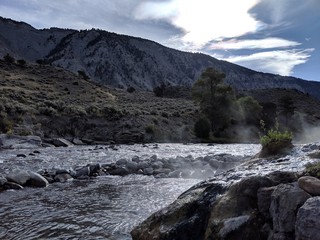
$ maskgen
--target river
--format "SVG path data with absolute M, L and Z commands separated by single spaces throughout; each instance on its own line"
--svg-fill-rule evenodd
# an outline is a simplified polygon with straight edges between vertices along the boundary
M 156 178 L 152 176 L 135 175 L 121 176 L 103 176 L 87 180 L 74 180 L 63 183 L 54 183 L 45 188 L 26 188 L 19 191 L 11 190 L 0 193 L 0 239 L 131 239 L 130 232 L 133 227 L 156 211 L 171 203 L 183 192 L 204 179 L 162 178 Z M 155 155 L 159 158 L 186 157 L 190 156 L 194 158 L 217 155 L 224 153 L 241 156 L 252 156 L 259 152 L 261 146 L 253 144 L 231 144 L 210 146 L 203 144 L 158 144 L 142 145 L 122 145 L 112 148 L 105 146 L 99 146 L 95 147 L 89 146 L 62 148 L 51 148 L 8 150 L 0 151 L 0 175 L 6 175 L 15 168 L 37 171 L 41 169 L 56 167 L 67 169 L 76 166 L 83 166 L 89 163 L 107 163 L 114 162 L 120 159 L 131 159 L 135 157 L 149 158 Z M 291 165 L 285 163 L 286 159 L 278 162 L 285 167 Z M 298 163 L 303 165 L 297 156 L 297 163 L 292 166 L 296 167 Z M 25 154 L 26 157 L 17 157 L 17 154 Z M 261 162 L 254 167 L 259 168 Z

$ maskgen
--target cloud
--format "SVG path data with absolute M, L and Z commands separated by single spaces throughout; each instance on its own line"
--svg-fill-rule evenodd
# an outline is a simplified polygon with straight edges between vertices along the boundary
M 135 12 L 135 17 L 140 20 L 151 19 L 165 19 L 178 28 L 183 29 L 184 33 L 180 38 L 182 42 L 190 46 L 193 46 L 193 49 L 201 49 L 204 45 L 213 40 L 219 40 L 225 38 L 231 38 L 241 36 L 245 34 L 255 32 L 264 27 L 263 23 L 256 20 L 247 12 L 260 1 L 258 0 L 247 0 L 243 1 L 235 0 L 200 0 L 196 1 L 192 0 L 171 0 L 173 1 L 157 2 L 150 1 L 139 4 Z
M 209 48 L 209 49 L 214 50 L 230 50 L 251 49 L 265 49 L 278 48 L 282 48 L 295 47 L 302 44 L 297 42 L 279 38 L 275 38 L 269 37 L 271 38 L 259 39 L 252 39 L 242 40 L 232 39 L 227 41 L 223 41 L 212 44 Z
M 273 73 L 282 75 L 287 76 L 292 75 L 294 67 L 298 65 L 306 63 L 311 55 L 311 54 L 315 49 L 310 48 L 310 49 L 301 50 L 297 49 L 289 50 L 283 50 L 271 51 L 255 53 L 251 55 L 241 56 L 233 56 L 223 59 L 224 60 L 257 70 L 257 71 Z

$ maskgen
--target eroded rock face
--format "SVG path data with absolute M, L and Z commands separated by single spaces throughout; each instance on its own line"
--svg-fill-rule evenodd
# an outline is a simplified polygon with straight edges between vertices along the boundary
M 173 240 L 171 239 L 180 240 L 178 239 L 185 240 L 190 239 L 197 240 L 204 239 L 205 232 L 211 208 L 215 203 L 218 196 L 226 191 L 226 186 L 218 183 L 210 184 L 203 182 L 202 184 L 184 193 L 173 203 L 167 207 L 153 214 L 141 224 L 132 230 L 131 235 L 134 240 L 148 240 L 152 239 L 157 240 Z
M 0 134 L 0 150 L 1 148 L 8 149 L 26 149 L 40 147 L 42 143 L 42 141 L 40 137 L 36 136 L 18 136 L 14 135 Z
M 311 240 L 320 239 L 319 233 L 320 231 L 320 226 L 319 222 L 320 216 L 320 197 L 312 197 L 314 198 L 309 198 L 299 210 L 297 215 L 296 222 L 295 234 L 296 239 L 303 240 Z
M 300 188 L 299 188 L 297 182 L 289 184 L 281 184 L 277 186 L 272 195 L 271 198 L 270 214 L 272 218 L 274 235 L 279 237 L 282 236 L 286 239 L 290 239 L 294 238 L 295 225 L 296 217 L 296 213 L 301 205 L 309 198 L 312 196 L 306 192 Z
M 242 180 L 229 186 L 224 183 L 212 180 L 203 182 L 193 187 L 180 196 L 174 203 L 154 214 L 137 227 L 131 232 L 133 239 L 145 240 L 148 239 L 181 239 L 185 240 L 204 239 L 208 240 L 219 239 L 233 240 L 237 239 L 293 239 L 295 224 L 295 213 L 304 202 L 310 195 L 298 187 L 297 182 L 289 183 L 297 180 L 296 174 L 287 172 L 273 172 L 265 176 L 254 176 L 242 179 Z M 287 219 L 291 220 L 287 227 L 286 223 Z M 273 220 L 274 216 L 280 220 Z M 273 224 L 277 225 L 273 230 Z

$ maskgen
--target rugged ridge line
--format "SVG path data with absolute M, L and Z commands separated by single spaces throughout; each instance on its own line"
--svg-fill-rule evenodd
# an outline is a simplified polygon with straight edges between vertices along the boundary
M 90 78 L 107 85 L 123 88 L 132 87 L 143 90 L 151 90 L 155 87 L 164 84 L 170 85 L 191 86 L 205 68 L 213 67 L 226 73 L 226 81 L 237 89 L 242 90 L 277 88 L 295 89 L 320 99 L 320 83 L 296 78 L 258 72 L 224 61 L 219 60 L 205 54 L 184 52 L 169 48 L 149 40 L 118 34 L 96 29 L 79 31 L 75 30 L 54 28 L 38 30 L 26 23 L 14 21 L 10 19 L 0 18 L 0 56 L 8 53 L 17 58 L 21 58 L 31 61 L 41 59 L 48 63 L 76 72 L 80 70 L 85 72 Z

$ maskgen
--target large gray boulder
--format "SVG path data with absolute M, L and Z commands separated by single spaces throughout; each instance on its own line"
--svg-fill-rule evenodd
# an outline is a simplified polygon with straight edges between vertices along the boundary
M 141 224 L 134 228 L 131 233 L 133 240 L 173 240 L 171 239 L 180 240 L 185 240 L 189 239 L 191 240 L 204 239 L 207 222 L 210 214 L 211 207 L 216 201 L 218 196 L 223 193 L 226 189 L 225 185 L 214 183 L 208 183 L 204 182 L 192 188 L 180 196 L 175 202 L 163 209 L 153 214 Z
M 39 174 L 38 173 L 26 170 L 15 169 L 15 170 L 8 175 L 7 174 L 6 178 L 9 182 L 13 182 L 18 184 L 22 186 L 43 187 L 45 187 L 49 185 L 48 181 L 42 176 Z
M 40 137 L 36 136 L 20 136 L 14 135 L 0 134 L 0 150 L 1 148 L 6 149 L 29 149 L 34 148 L 41 147 L 42 141 Z
M 272 218 L 273 226 L 274 238 L 281 239 L 291 239 L 294 237 L 296 214 L 300 206 L 303 205 L 306 200 L 312 196 L 306 192 L 300 188 L 299 188 L 297 182 L 289 184 L 281 184 L 276 187 L 271 197 L 270 214 Z
M 296 222 L 295 231 L 296 235 L 295 238 L 301 240 L 320 240 L 320 221 L 319 223 L 320 215 L 320 197 L 312 197 L 314 198 L 309 198 L 299 210 L 297 215 Z

